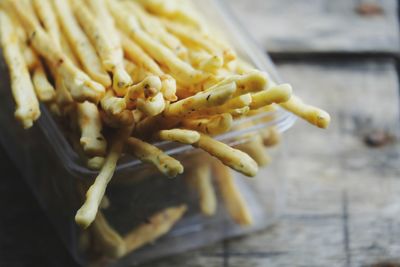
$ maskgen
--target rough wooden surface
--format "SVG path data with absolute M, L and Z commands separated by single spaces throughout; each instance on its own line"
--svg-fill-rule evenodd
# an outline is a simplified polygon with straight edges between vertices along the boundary
M 379 148 L 368 147 L 364 142 L 365 136 L 376 130 L 383 130 L 394 136 L 398 136 L 399 124 L 399 107 L 398 82 L 394 62 L 390 61 L 367 61 L 338 63 L 334 62 L 290 63 L 280 64 L 279 69 L 283 76 L 294 85 L 295 91 L 305 99 L 329 110 L 332 115 L 333 122 L 329 130 L 325 132 L 312 127 L 301 121 L 285 135 L 285 142 L 282 147 L 286 152 L 287 159 L 285 163 L 287 180 L 286 207 L 281 221 L 269 230 L 247 237 L 225 242 L 208 248 L 143 266 L 148 267 L 193 266 L 228 266 L 232 267 L 253 266 L 367 266 L 387 260 L 400 262 L 400 244 L 398 237 L 400 230 L 400 145 L 398 140 Z
M 327 0 L 287 0 L 283 1 L 277 0 L 228 0 L 241 21 L 250 31 L 255 38 L 271 52 L 289 53 L 328 52 L 384 52 L 391 53 L 400 51 L 400 39 L 396 0 L 339 0 L 335 1 Z M 366 5 L 375 6 L 375 14 L 361 14 L 356 11 Z

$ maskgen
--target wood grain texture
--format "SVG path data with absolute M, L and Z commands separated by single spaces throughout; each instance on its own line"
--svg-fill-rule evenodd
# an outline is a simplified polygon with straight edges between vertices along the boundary
M 286 155 L 285 167 L 287 179 L 286 206 L 283 217 L 278 224 L 267 230 L 250 236 L 221 243 L 219 250 L 214 247 L 211 254 L 208 248 L 143 266 L 165 267 L 174 266 L 228 266 L 232 267 L 251 266 L 367 266 L 385 260 L 400 260 L 400 244 L 397 237 L 400 231 L 400 168 L 400 145 L 398 141 L 380 148 L 370 148 L 363 142 L 365 134 L 377 129 L 383 129 L 393 135 L 398 135 L 399 125 L 399 106 L 398 83 L 394 61 L 361 60 L 357 62 L 329 62 L 293 63 L 279 64 L 279 70 L 284 78 L 292 83 L 298 95 L 309 101 L 330 111 L 333 121 L 328 131 L 317 130 L 301 120 L 285 136 L 284 142 L 281 146 Z
M 340 0 L 336 1 L 324 0 L 287 0 L 283 1 L 277 0 L 228 0 L 239 19 L 252 34 L 259 43 L 271 52 L 292 53 L 339 52 L 373 52 L 398 53 L 400 49 L 400 42 L 399 25 L 397 15 L 397 0 Z M 383 11 L 374 15 L 361 15 L 356 10 L 363 4 L 372 4 Z

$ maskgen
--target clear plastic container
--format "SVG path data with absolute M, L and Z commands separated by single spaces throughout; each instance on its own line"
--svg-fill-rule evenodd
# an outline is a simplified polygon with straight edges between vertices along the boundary
M 105 261 L 108 265 L 122 266 L 135 264 L 196 248 L 227 238 L 244 234 L 264 228 L 273 223 L 282 208 L 284 169 L 279 166 L 281 160 L 279 151 L 273 155 L 273 163 L 265 169 L 262 169 L 257 177 L 250 179 L 238 174 L 236 180 L 254 218 L 254 224 L 249 227 L 238 226 L 228 216 L 223 204 L 219 203 L 218 211 L 215 216 L 207 217 L 200 213 L 197 201 L 186 187 L 182 177 L 168 179 L 157 173 L 154 168 L 126 155 L 121 159 L 107 192 L 111 206 L 103 212 L 110 225 L 123 236 L 136 225 L 145 221 L 148 216 L 162 208 L 184 203 L 188 204 L 188 210 L 183 217 L 170 232 L 153 243 L 126 255 L 122 259 Z M 92 182 L 97 173 L 87 169 L 66 139 L 55 121 L 46 109 L 42 106 L 42 116 L 33 128 L 25 131 L 14 119 L 14 103 L 12 99 L 7 70 L 3 60 L 0 71 L 2 75 L 0 93 L 0 141 L 30 187 L 73 257 L 79 264 L 86 265 L 91 259 L 83 248 L 85 236 L 74 220 L 75 213 L 82 203 L 78 187 L 78 181 Z M 274 66 L 266 54 L 255 45 L 228 11 L 228 6 L 220 0 L 192 1 L 203 16 L 236 50 L 240 56 L 260 69 L 269 73 L 272 79 L 279 81 Z M 221 135 L 216 138 L 231 145 L 245 142 L 251 139 L 251 134 L 269 127 L 274 127 L 282 133 L 292 126 L 297 117 L 281 109 L 275 111 L 246 118 L 235 122 L 237 126 L 251 122 L 253 126 Z M 166 142 L 156 144 L 169 154 L 183 161 L 184 167 L 189 169 L 199 151 L 189 146 Z

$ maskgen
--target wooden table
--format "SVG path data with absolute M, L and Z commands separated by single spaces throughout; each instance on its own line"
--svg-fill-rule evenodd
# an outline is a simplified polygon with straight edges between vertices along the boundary
M 396 0 L 367 1 L 345 0 L 336 1 L 322 0 L 236 0 L 232 0 L 234 11 L 241 12 L 241 18 L 260 43 L 269 48 L 277 63 L 281 75 L 293 85 L 298 95 L 311 102 L 328 110 L 332 116 L 333 122 L 328 131 L 317 130 L 301 120 L 285 136 L 282 148 L 286 154 L 286 207 L 280 221 L 274 226 L 262 232 L 243 238 L 223 242 L 198 250 L 148 264 L 142 267 L 162 267 L 183 266 L 187 267 L 300 266 L 400 266 L 400 204 L 399 79 L 396 61 L 399 57 L 400 44 Z M 34 199 L 3 151 L 0 151 L 0 158 L 3 182 L 0 188 L 0 266 L 74 266 Z M 394 265 L 383 265 L 390 261 Z

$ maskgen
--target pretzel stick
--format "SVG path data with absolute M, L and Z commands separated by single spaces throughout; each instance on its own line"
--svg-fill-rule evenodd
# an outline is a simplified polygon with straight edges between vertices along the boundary
M 54 100 L 55 98 L 56 92 L 55 94 L 55 89 L 52 84 L 48 81 L 44 68 L 41 62 L 38 62 L 38 64 L 35 69 L 34 67 L 32 78 L 32 80 L 36 94 L 39 100 L 43 102 L 49 102 Z
M 169 232 L 174 225 L 179 221 L 187 209 L 186 205 L 177 206 L 165 209 L 160 212 L 156 213 L 146 220 L 147 222 L 139 226 L 124 237 L 125 244 L 128 251 L 133 251 L 147 244 L 152 242 L 161 236 Z
M 170 50 L 154 39 L 148 34 L 141 29 L 136 18 L 131 16 L 129 11 L 123 7 L 124 5 L 116 1 L 108 1 L 111 13 L 113 16 L 118 26 L 136 42 L 143 48 L 156 60 L 167 67 L 170 71 L 172 76 L 183 83 L 188 84 L 200 82 L 207 78 L 203 73 L 194 69 L 188 64 L 180 59 Z
M 169 130 L 162 130 L 156 133 L 155 136 L 156 138 L 161 140 L 177 142 L 185 144 L 192 144 L 198 142 L 200 138 L 200 134 L 198 132 L 189 130 L 181 129 L 171 129 Z
M 100 24 L 85 5 L 82 0 L 74 0 L 72 3 L 73 10 L 80 24 L 96 49 L 106 70 L 113 73 L 113 88 L 119 95 L 123 95 L 126 93 L 127 89 L 132 83 L 131 78 L 124 68 L 123 55 L 123 51 L 119 41 L 117 44 L 113 38 L 109 38 L 108 33 L 103 28 L 103 24 Z
M 111 80 L 109 76 L 102 66 L 99 57 L 98 57 L 94 48 L 91 44 L 88 38 L 80 27 L 77 21 L 74 16 L 70 6 L 69 1 L 63 0 L 53 0 L 54 9 L 57 15 L 59 21 L 62 26 L 63 30 L 69 41 L 74 51 L 78 57 L 81 63 L 84 70 L 88 73 L 90 77 L 104 86 L 108 88 L 111 84 Z
M 263 144 L 263 141 L 260 135 L 255 135 L 257 136 L 252 136 L 250 140 L 247 142 L 236 146 L 236 148 L 246 153 L 251 157 L 257 162 L 258 166 L 263 167 L 268 165 L 271 160 L 266 151 Z
M 137 109 L 139 110 L 148 116 L 155 116 L 159 114 L 164 111 L 165 106 L 165 102 L 163 96 L 164 95 L 160 92 L 155 95 L 155 96 L 147 98 L 148 99 L 139 98 L 137 101 Z
M 57 19 L 56 15 L 53 11 L 52 6 L 50 2 L 50 0 L 32 0 L 33 6 L 40 20 L 41 21 L 44 28 L 52 39 L 58 46 L 58 48 L 61 48 L 61 33 Z
M 0 11 L 0 27 L 1 43 L 4 53 L 4 57 L 8 67 L 10 75 L 11 85 L 13 95 L 16 105 L 15 117 L 21 122 L 24 128 L 28 128 L 32 127 L 34 121 L 38 119 L 40 115 L 39 103 L 35 94 L 27 66 L 24 60 L 22 52 L 20 49 L 19 40 L 14 31 L 12 22 L 9 16 L 4 11 Z
M 126 143 L 128 146 L 128 152 L 131 153 L 144 162 L 153 164 L 160 172 L 169 177 L 174 177 L 179 174 L 183 173 L 183 167 L 180 162 L 173 158 L 167 155 L 162 151 L 156 147 L 152 145 L 134 137 L 130 137 Z
M 300 117 L 304 119 L 310 123 L 320 128 L 328 128 L 330 121 L 330 117 L 328 113 L 316 107 L 306 104 L 297 96 L 293 95 L 288 101 L 284 103 L 280 103 L 281 106 L 291 112 Z
M 208 136 L 201 134 L 200 141 L 192 145 L 201 149 L 220 160 L 224 164 L 244 174 L 244 175 L 252 177 L 256 175 L 258 170 L 258 166 L 256 162 L 249 156 L 245 153 L 239 150 L 233 148 Z
M 182 120 L 182 126 L 185 128 L 202 132 L 203 133 L 212 135 L 216 135 L 224 133 L 230 130 L 232 126 L 233 122 L 232 114 L 227 113 L 223 113 L 225 114 L 215 115 L 211 117 L 194 119 L 188 119 Z
M 195 188 L 199 196 L 200 202 L 200 210 L 204 215 L 211 216 L 215 214 L 217 206 L 217 202 L 214 187 L 212 183 L 211 174 L 211 169 L 209 163 L 205 162 L 206 163 L 200 163 L 194 166 L 193 170 L 189 171 L 186 177 L 191 185 Z
M 164 114 L 169 117 L 173 116 L 177 117 L 181 117 L 185 115 L 196 111 L 197 110 L 206 108 L 220 105 L 226 102 L 232 95 L 236 89 L 235 83 L 228 83 L 230 84 L 223 85 L 219 87 L 216 87 L 211 90 L 201 92 L 193 96 L 183 99 L 172 104 L 165 110 Z
M 86 199 L 83 205 L 77 212 L 75 217 L 75 221 L 84 228 L 86 228 L 92 223 L 95 218 L 97 214 L 100 203 L 104 195 L 106 188 L 112 177 L 116 167 L 119 158 L 122 152 L 123 146 L 126 139 L 129 135 L 131 131 L 131 127 L 119 129 L 119 132 L 115 135 L 110 147 L 110 150 L 105 160 L 105 162 L 99 174 L 96 178 L 94 183 L 91 185 L 86 194 Z
M 251 110 L 252 109 L 256 109 L 269 105 L 273 103 L 280 103 L 287 102 L 290 98 L 292 94 L 292 89 L 290 85 L 288 84 L 281 84 L 283 85 L 274 86 L 264 91 L 258 92 L 259 93 L 252 94 L 252 101 L 250 105 Z
M 89 102 L 85 102 L 77 104 L 77 113 L 79 126 L 81 131 L 81 135 L 80 142 L 82 147 L 86 154 L 90 156 L 105 156 L 106 152 L 107 144 L 105 139 L 101 132 L 102 130 L 102 125 L 100 115 L 96 105 Z
M 229 213 L 232 217 L 235 222 L 241 225 L 245 226 L 249 226 L 253 224 L 253 219 L 251 214 L 244 199 L 237 186 L 235 182 L 230 169 L 218 162 L 215 162 L 213 168 L 215 176 L 215 179 L 217 183 L 226 207 Z
M 127 251 L 125 243 L 123 239 L 108 223 L 106 219 L 101 211 L 99 211 L 90 229 L 95 239 L 96 245 L 100 246 L 104 254 L 109 257 L 116 259 L 121 257 L 126 254 Z
M 71 93 L 72 97 L 78 102 L 82 102 L 86 100 L 93 102 L 98 102 L 104 93 L 104 88 L 99 84 L 94 82 L 84 73 L 74 66 L 70 59 L 67 58 L 63 52 L 58 49 L 56 44 L 40 26 L 36 23 L 34 19 L 27 14 L 23 5 L 18 1 L 11 1 L 10 3 L 18 14 L 25 27 L 25 29 L 30 37 L 30 40 L 35 50 L 55 67 L 60 75 L 63 79 L 65 85 Z

